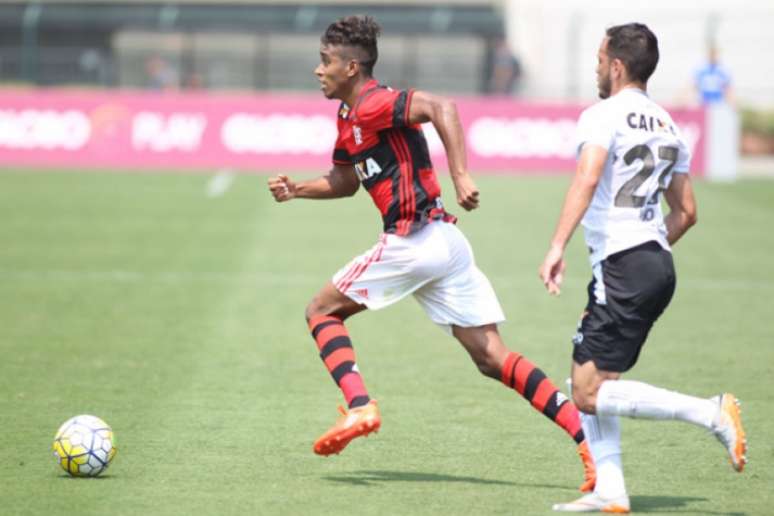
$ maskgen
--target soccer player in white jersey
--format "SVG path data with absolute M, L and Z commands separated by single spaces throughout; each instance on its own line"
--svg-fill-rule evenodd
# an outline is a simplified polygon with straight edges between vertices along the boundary
M 669 303 L 675 288 L 675 275 L 670 247 L 696 222 L 696 206 L 689 175 L 690 152 L 669 114 L 649 98 L 645 87 L 659 60 L 657 38 L 645 25 L 633 23 L 608 28 L 598 51 L 597 82 L 602 101 L 584 111 L 578 122 L 578 162 L 576 174 L 567 193 L 555 232 L 539 273 L 549 293 L 559 294 L 565 268 L 564 250 L 579 222 L 583 224 L 593 273 L 588 289 L 589 300 L 573 342 L 572 386 L 573 398 L 582 413 L 582 425 L 598 470 L 595 491 L 573 502 L 554 505 L 554 510 L 565 512 L 629 512 L 630 504 L 622 473 L 619 416 L 684 421 L 709 429 L 727 449 L 733 468 L 741 473 L 746 461 L 746 441 L 736 398 L 728 392 L 706 400 L 619 377 L 636 363 L 650 328 Z M 658 198 L 662 192 L 670 209 L 664 218 Z

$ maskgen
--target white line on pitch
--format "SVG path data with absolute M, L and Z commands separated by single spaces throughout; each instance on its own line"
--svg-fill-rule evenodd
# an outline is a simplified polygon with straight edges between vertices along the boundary
M 207 197 L 212 198 L 219 197 L 225 194 L 231 186 L 234 180 L 234 175 L 232 171 L 228 169 L 220 169 L 212 178 L 208 183 L 206 189 L 206 193 Z
M 52 281 L 89 281 L 128 282 L 149 281 L 175 283 L 180 282 L 211 282 L 229 281 L 265 284 L 307 284 L 319 281 L 319 274 L 295 274 L 283 277 L 275 274 L 262 272 L 200 271 L 157 271 L 151 272 L 134 270 L 24 270 L 4 269 L 0 268 L 0 281 L 20 281 L 43 282 Z M 767 279 L 751 280 L 727 278 L 712 278 L 685 278 L 679 282 L 683 289 L 733 291 L 761 291 L 774 290 L 774 281 Z M 530 277 L 522 279 L 496 275 L 489 276 L 495 286 L 503 288 L 511 288 L 538 283 Z M 588 279 L 578 276 L 565 278 L 566 283 L 579 287 L 586 283 Z
M 47 282 L 52 281 L 133 283 L 138 282 L 171 283 L 194 283 L 225 282 L 248 283 L 264 285 L 303 285 L 319 283 L 319 275 L 305 274 L 297 274 L 287 277 L 281 277 L 276 274 L 260 273 L 242 273 L 211 271 L 156 271 L 152 272 L 123 270 L 79 271 L 58 270 L 36 271 L 17 271 L 0 269 L 0 281 Z

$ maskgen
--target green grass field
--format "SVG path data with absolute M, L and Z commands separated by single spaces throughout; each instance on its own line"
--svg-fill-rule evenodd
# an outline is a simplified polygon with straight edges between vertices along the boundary
M 319 458 L 311 452 L 311 442 L 335 420 L 340 394 L 320 362 L 302 316 L 307 301 L 335 270 L 376 241 L 381 224 L 365 192 L 338 202 L 299 201 L 277 206 L 265 190 L 265 176 L 239 176 L 224 196 L 207 198 L 207 175 L 9 172 L 0 173 L 0 513 L 9 515 L 444 514 L 548 514 L 552 503 L 574 498 L 582 474 L 572 441 L 514 393 L 479 375 L 459 345 L 432 324 L 410 298 L 379 313 L 363 313 L 348 324 L 370 393 L 380 401 L 384 425 L 378 435 L 353 442 L 339 457 Z M 736 184 L 696 183 L 700 223 L 675 248 L 679 287 L 670 308 L 655 327 L 631 378 L 707 397 L 728 389 L 741 397 L 750 444 L 749 466 L 741 476 L 733 472 L 720 445 L 702 429 L 672 422 L 623 421 L 624 460 L 633 511 L 641 513 L 715 515 L 770 514 L 774 511 L 774 181 L 743 181 Z M 549 298 L 536 276 L 568 179 L 479 177 L 483 208 L 470 214 L 454 209 L 510 320 L 501 329 L 509 345 L 529 357 L 560 385 L 569 372 L 572 333 L 584 303 L 589 270 L 580 233 L 572 241 L 566 285 L 561 298 Z M 78 413 L 94 413 L 111 423 L 120 451 L 105 477 L 73 480 L 57 467 L 49 449 L 58 424 Z

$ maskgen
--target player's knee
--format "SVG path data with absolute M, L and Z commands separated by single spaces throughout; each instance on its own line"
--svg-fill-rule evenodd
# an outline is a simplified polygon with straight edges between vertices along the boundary
M 314 316 L 314 313 L 311 309 L 311 305 L 307 305 L 305 309 L 305 319 L 307 323 L 307 325 Z
M 589 414 L 593 414 L 596 413 L 596 394 L 573 385 L 573 391 L 572 395 L 573 401 L 579 411 Z

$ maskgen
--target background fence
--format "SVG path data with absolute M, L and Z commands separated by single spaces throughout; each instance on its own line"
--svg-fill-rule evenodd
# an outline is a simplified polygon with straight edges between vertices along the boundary
M 331 21 L 348 14 L 366 12 L 375 16 L 384 29 L 378 72 L 381 79 L 399 86 L 409 85 L 451 93 L 487 93 L 497 43 L 504 35 L 502 14 L 491 5 L 445 5 L 431 6 L 401 5 L 342 5 L 214 4 L 69 3 L 0 4 L 0 81 L 44 85 L 59 84 L 160 89 L 170 88 L 313 91 L 318 87 L 311 73 L 319 59 L 317 52 L 320 34 Z

